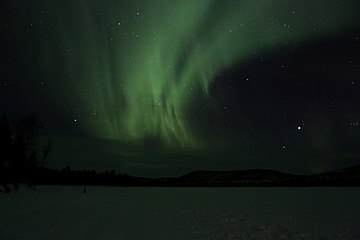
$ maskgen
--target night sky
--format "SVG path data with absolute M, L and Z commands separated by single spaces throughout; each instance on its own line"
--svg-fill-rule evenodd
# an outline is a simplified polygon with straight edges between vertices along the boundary
M 68 165 L 75 169 L 113 169 L 135 175 L 150 176 L 173 176 L 197 169 L 218 170 L 257 168 L 267 168 L 296 173 L 312 173 L 360 164 L 360 4 L 357 0 L 234 0 L 220 1 L 200 0 L 196 1 L 142 0 L 117 1 L 113 0 L 35 0 L 25 1 L 16 0 L 3 3 L 0 12 L 0 70 L 0 111 L 15 119 L 30 113 L 39 117 L 43 122 L 54 145 L 48 160 L 48 167 L 62 168 Z

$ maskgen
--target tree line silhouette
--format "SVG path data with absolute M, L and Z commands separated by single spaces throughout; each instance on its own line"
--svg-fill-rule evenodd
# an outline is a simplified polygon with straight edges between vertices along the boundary
M 118 173 L 114 170 L 107 170 L 100 172 L 93 170 L 73 170 L 68 166 L 60 170 L 45 168 L 37 168 L 37 175 L 36 179 L 37 183 L 44 185 L 77 185 L 81 186 L 92 185 L 120 186 L 138 186 L 144 183 L 149 181 L 149 179 L 140 177 L 131 176 L 125 173 Z

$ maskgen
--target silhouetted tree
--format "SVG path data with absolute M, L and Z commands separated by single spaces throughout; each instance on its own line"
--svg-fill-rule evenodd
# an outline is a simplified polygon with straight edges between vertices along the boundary
M 16 122 L 10 122 L 5 115 L 0 118 L 0 182 L 4 189 L 3 192 L 10 192 L 10 184 L 11 182 L 16 190 L 19 182 L 25 183 L 29 186 L 35 186 L 36 182 L 36 172 L 39 167 L 43 167 L 46 159 L 51 149 L 51 143 L 48 139 L 45 143 L 40 137 L 43 127 L 40 121 L 36 117 L 29 115 Z

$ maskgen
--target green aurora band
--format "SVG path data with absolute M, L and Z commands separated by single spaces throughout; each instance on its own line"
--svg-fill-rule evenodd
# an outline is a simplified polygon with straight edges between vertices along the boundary
M 232 67 L 257 53 L 304 41 L 337 33 L 349 29 L 358 18 L 358 12 L 349 1 L 341 4 L 334 0 L 314 0 L 310 1 L 280 0 L 213 1 L 209 0 L 149 1 L 115 1 L 91 0 L 83 1 L 43 0 L 36 3 L 37 10 L 47 9 L 47 20 L 53 24 L 47 37 L 39 37 L 39 45 L 41 49 L 44 74 L 49 78 L 57 72 L 60 76 L 59 92 L 53 96 L 70 108 L 68 115 L 75 113 L 80 126 L 85 133 L 96 138 L 113 139 L 131 142 L 141 142 L 149 138 L 158 140 L 170 147 L 192 147 L 201 146 L 201 142 L 193 131 L 186 115 L 187 110 L 199 94 L 208 96 L 208 89 L 216 75 Z

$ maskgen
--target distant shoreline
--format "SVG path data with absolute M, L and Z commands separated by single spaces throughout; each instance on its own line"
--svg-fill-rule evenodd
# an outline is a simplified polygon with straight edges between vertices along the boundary
M 263 169 L 242 170 L 230 171 L 201 171 L 203 170 L 194 171 L 179 177 L 165 178 L 149 178 L 132 176 L 125 174 L 117 173 L 113 170 L 98 173 L 93 170 L 72 170 L 68 167 L 61 170 L 57 170 L 48 168 L 36 168 L 28 179 L 13 179 L 9 175 L 4 184 L 17 184 L 30 182 L 32 186 L 41 185 L 62 185 L 85 186 L 109 186 L 132 187 L 360 187 L 360 165 L 350 167 L 313 175 L 298 175 L 285 173 L 278 171 Z

